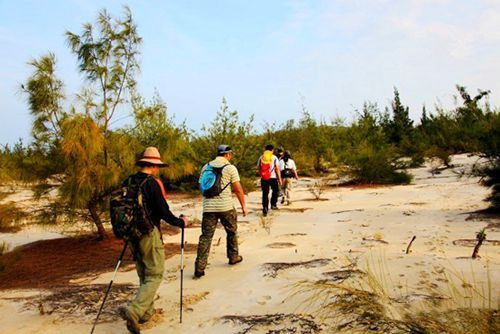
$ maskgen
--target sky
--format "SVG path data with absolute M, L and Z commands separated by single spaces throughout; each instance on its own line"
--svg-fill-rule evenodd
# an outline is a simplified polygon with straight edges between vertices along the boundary
M 231 109 L 238 111 L 244 121 L 254 114 L 256 127 L 261 130 L 266 124 L 300 117 L 303 104 L 316 118 L 328 121 L 338 117 L 350 121 L 365 101 L 376 102 L 381 109 L 390 104 L 394 87 L 398 87 L 403 103 L 409 106 L 411 118 L 418 120 L 424 103 L 431 112 L 435 105 L 453 109 L 456 84 L 465 85 L 472 94 L 479 89 L 491 89 L 490 104 L 500 107 L 500 1 L 496 0 L 301 0 L 245 1 L 241 0 L 181 1 L 86 1 L 82 0 L 48 1 L 0 0 L 0 144 L 14 143 L 20 138 L 29 143 L 32 119 L 26 100 L 19 87 L 33 71 L 27 62 L 52 51 L 57 57 L 57 74 L 64 82 L 68 105 L 76 103 L 76 96 L 86 84 L 65 41 L 64 34 L 67 30 L 80 34 L 83 23 L 94 22 L 99 10 L 105 8 L 114 16 L 122 15 L 122 5 L 130 7 L 143 42 L 140 59 L 139 91 L 148 99 L 157 91 L 168 106 L 168 113 L 197 131 L 214 118 L 225 96 Z M 124 105 L 120 111 L 124 123 L 131 121 L 129 107 Z

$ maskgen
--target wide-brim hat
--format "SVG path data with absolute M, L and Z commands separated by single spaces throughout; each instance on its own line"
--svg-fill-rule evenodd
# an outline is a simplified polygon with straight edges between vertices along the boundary
M 137 165 L 150 164 L 162 167 L 168 166 L 168 164 L 164 163 L 161 159 L 160 153 L 156 147 L 148 147 L 144 152 L 141 159 L 137 161 Z

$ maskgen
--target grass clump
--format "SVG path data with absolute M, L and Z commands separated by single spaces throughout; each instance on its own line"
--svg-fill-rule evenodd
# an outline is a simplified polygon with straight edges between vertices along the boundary
M 17 207 L 14 202 L 9 202 L 4 204 L 0 204 L 0 232 L 15 232 L 20 229 L 19 224 L 27 215 L 25 212 Z
M 361 275 L 350 275 L 344 279 L 323 279 L 315 281 L 303 281 L 296 284 L 291 297 L 305 296 L 302 306 L 305 312 L 313 314 L 327 326 L 330 332 L 343 333 L 401 333 L 424 334 L 436 333 L 453 334 L 466 334 L 498 333 L 500 329 L 500 312 L 492 299 L 491 280 L 488 273 L 488 291 L 474 281 L 467 281 L 461 274 L 443 271 L 447 282 L 443 290 L 429 287 L 428 293 L 404 291 L 400 287 L 399 298 L 388 293 L 397 289 L 388 289 L 388 283 L 394 284 L 389 276 L 384 273 L 387 269 L 383 263 L 378 263 L 381 273 L 375 274 L 368 264 L 366 272 Z M 454 283 L 458 279 L 458 284 Z

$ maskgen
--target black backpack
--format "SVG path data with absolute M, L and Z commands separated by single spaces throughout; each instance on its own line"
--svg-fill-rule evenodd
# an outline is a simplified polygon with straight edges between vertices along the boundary
M 287 165 L 288 160 L 286 161 L 284 161 L 284 169 L 281 173 L 282 178 L 294 178 L 295 176 L 295 175 L 292 169 L 288 168 Z
M 230 182 L 223 187 L 221 183 L 222 176 L 222 172 L 225 167 L 230 164 L 226 164 L 221 167 L 214 167 L 208 163 L 207 166 L 203 172 L 200 178 L 200 188 L 202 195 L 206 198 L 211 198 L 219 195 L 229 186 Z
M 112 229 L 116 237 L 127 241 L 137 241 L 144 235 L 148 234 L 154 229 L 154 225 L 150 218 L 144 198 L 142 190 L 143 185 L 152 178 L 149 176 L 140 183 L 135 183 L 130 176 L 125 183 L 126 185 L 112 193 L 110 200 L 110 213 Z

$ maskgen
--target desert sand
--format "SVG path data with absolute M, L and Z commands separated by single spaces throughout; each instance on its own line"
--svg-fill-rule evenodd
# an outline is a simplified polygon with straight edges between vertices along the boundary
M 219 227 L 214 237 L 206 275 L 198 280 L 193 280 L 195 254 L 187 254 L 185 258 L 183 323 L 179 325 L 179 279 L 180 257 L 176 255 L 167 260 L 164 281 L 159 290 L 156 305 L 164 312 L 143 329 L 144 333 L 262 333 L 296 328 L 298 333 L 314 333 L 324 329 L 321 318 L 316 315 L 322 301 L 319 295 L 311 305 L 306 294 L 294 294 L 302 281 L 312 282 L 327 278 L 339 282 L 359 272 L 371 272 L 380 279 L 392 298 L 411 304 L 429 297 L 429 288 L 439 292 L 446 299 L 450 279 L 460 286 L 466 281 L 493 296 L 496 308 L 500 291 L 500 247 L 493 241 L 500 240 L 499 219 L 469 219 L 470 213 L 488 207 L 484 200 L 489 191 L 472 178 L 458 178 L 456 172 L 471 165 L 477 158 L 459 155 L 451 161 L 455 166 L 436 175 L 430 174 L 430 164 L 411 171 L 415 178 L 411 185 L 368 187 L 328 187 L 317 202 L 307 188 L 315 181 L 307 178 L 299 180 L 292 192 L 293 203 L 263 219 L 260 214 L 260 191 L 250 193 L 247 199 L 251 213 L 246 217 L 239 216 L 239 234 L 240 252 L 244 259 L 241 264 L 229 266 L 226 259 L 224 230 Z M 41 303 L 42 296 L 50 296 L 50 290 L 14 290 L 0 291 L 0 327 L 2 333 L 89 333 L 100 302 L 86 303 L 75 302 L 74 294 L 81 294 L 84 300 L 85 289 L 60 296 L 71 301 L 56 309 L 48 299 Z M 106 308 L 107 312 L 96 328 L 96 333 L 127 333 L 124 322 L 114 314 L 117 305 L 113 300 L 125 301 L 133 292 L 138 280 L 134 270 L 125 267 L 116 277 L 117 288 Z M 201 199 L 181 200 L 172 203 L 173 211 L 201 219 Z M 473 243 L 460 239 L 474 239 L 477 232 L 488 225 L 487 241 L 480 250 L 481 258 L 472 260 Z M 10 240 L 17 245 L 42 237 L 58 237 L 52 234 L 40 236 L 20 232 L 15 235 L 0 235 L 1 240 Z M 90 280 L 75 281 L 74 286 L 108 284 L 114 267 L 108 272 Z M 200 228 L 186 229 L 186 242 L 197 243 Z M 180 235 L 165 236 L 166 243 L 180 243 Z M 413 236 L 417 236 L 408 255 L 404 252 Z

